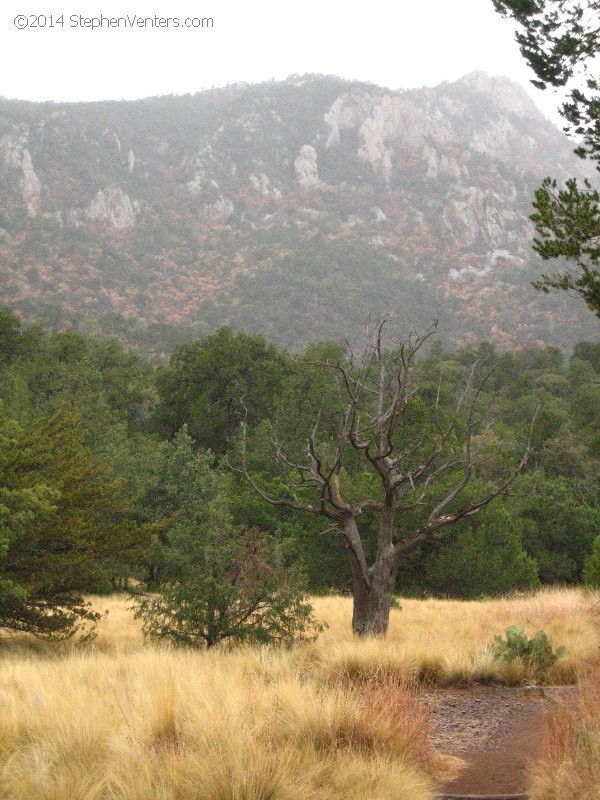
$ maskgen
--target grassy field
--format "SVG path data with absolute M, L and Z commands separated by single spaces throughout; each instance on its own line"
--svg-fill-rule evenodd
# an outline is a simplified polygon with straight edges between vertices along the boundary
M 600 636 L 591 607 L 595 599 L 577 591 L 547 591 L 534 596 L 486 602 L 403 601 L 403 608 L 393 612 L 390 632 L 386 641 L 357 641 L 350 632 L 351 602 L 346 597 L 315 600 L 316 613 L 329 627 L 316 641 L 285 651 L 250 648 L 199 652 L 160 648 L 145 643 L 123 597 L 97 598 L 98 608 L 110 610 L 93 645 L 44 645 L 25 639 L 5 641 L 0 647 L 0 798 L 6 800 L 318 800 L 427 800 L 435 790 L 436 779 L 453 765 L 428 747 L 426 709 L 408 687 L 418 679 L 441 683 L 481 680 L 514 683 L 529 679 L 522 666 L 503 667 L 495 662 L 485 647 L 510 624 L 523 623 L 531 634 L 542 627 L 567 653 L 548 678 L 553 682 L 570 682 L 597 665 Z M 539 800 L 552 797 L 540 788 Z

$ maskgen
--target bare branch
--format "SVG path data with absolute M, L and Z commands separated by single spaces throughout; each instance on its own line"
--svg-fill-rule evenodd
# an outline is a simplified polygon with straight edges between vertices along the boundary
M 507 490 L 524 468 L 528 461 L 531 451 L 531 446 L 533 431 L 539 408 L 538 408 L 533 416 L 526 447 L 519 463 L 513 472 L 502 482 L 478 502 L 470 504 L 453 514 L 439 516 L 440 508 L 446 508 L 449 502 L 448 498 L 454 499 L 465 484 L 464 478 L 429 515 L 427 523 L 418 530 L 412 537 L 397 544 L 394 549 L 394 557 L 398 563 L 407 554 L 429 539 L 436 538 L 442 535 L 440 530 L 462 519 L 476 515 L 496 498 Z
M 241 468 L 233 467 L 232 469 L 242 475 L 256 492 L 267 502 L 271 505 L 318 514 L 322 514 L 332 519 L 339 519 L 339 515 L 332 512 L 325 508 L 321 505 L 317 506 L 299 501 L 296 497 L 292 500 L 285 498 L 274 498 L 268 495 L 257 483 L 249 471 L 247 465 L 247 425 L 244 420 L 241 424 L 242 433 L 241 456 Z

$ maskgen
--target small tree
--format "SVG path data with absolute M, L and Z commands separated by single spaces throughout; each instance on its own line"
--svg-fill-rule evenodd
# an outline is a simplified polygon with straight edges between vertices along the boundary
M 162 483 L 160 496 L 156 498 L 160 513 L 175 514 L 171 526 L 157 537 L 152 548 L 154 564 L 152 585 L 159 593 L 137 592 L 133 594 L 136 617 L 142 620 L 144 633 L 150 637 L 165 638 L 180 644 L 211 647 L 224 640 L 285 643 L 307 636 L 311 630 L 317 630 L 309 603 L 305 599 L 302 575 L 292 555 L 289 541 L 234 525 L 229 509 L 228 476 L 210 468 L 211 454 L 194 453 L 192 440 L 184 427 L 176 436 L 165 452 L 160 474 Z
M 276 428 L 272 432 L 274 455 L 285 483 L 280 497 L 266 490 L 264 482 L 248 469 L 246 427 L 243 423 L 239 470 L 263 499 L 273 505 L 324 516 L 345 539 L 351 570 L 354 603 L 352 629 L 358 635 L 383 635 L 387 632 L 392 595 L 399 566 L 408 555 L 429 540 L 439 538 L 457 521 L 475 515 L 506 490 L 528 461 L 529 443 L 515 467 L 496 480 L 479 499 L 463 499 L 463 492 L 482 466 L 484 451 L 493 426 L 481 401 L 487 374 L 477 381 L 478 364 L 468 369 L 464 384 L 451 406 L 441 381 L 437 387 L 429 387 L 429 397 L 419 397 L 413 364 L 418 351 L 435 330 L 435 325 L 423 335 L 412 338 L 393 351 L 383 351 L 383 322 L 357 366 L 351 354 L 346 363 L 319 363 L 335 377 L 341 405 L 336 435 L 331 436 L 332 424 L 328 419 L 329 434 L 320 436 L 322 417 L 318 413 L 302 454 L 285 451 Z M 361 518 L 377 517 L 378 529 L 374 555 L 370 564 Z

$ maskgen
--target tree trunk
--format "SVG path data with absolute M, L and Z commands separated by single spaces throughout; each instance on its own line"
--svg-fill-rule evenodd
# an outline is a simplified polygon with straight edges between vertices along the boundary
M 362 636 L 386 636 L 389 622 L 389 614 L 391 606 L 396 575 L 396 569 L 391 567 L 384 560 L 374 563 L 370 570 L 370 581 L 368 586 L 361 575 L 357 575 L 353 566 L 353 607 L 352 628 L 355 635 Z
M 392 594 L 388 591 L 376 591 L 371 589 L 364 593 L 354 594 L 354 601 L 352 623 L 353 633 L 359 636 L 385 636 L 388 628 Z
M 397 570 L 394 560 L 393 548 L 382 546 L 375 562 L 369 569 L 367 565 L 356 520 L 349 515 L 344 522 L 343 531 L 346 540 L 352 576 L 353 600 L 353 612 L 352 625 L 353 633 L 359 636 L 385 636 L 388 628 L 390 611 Z M 390 516 L 391 525 L 394 520 Z

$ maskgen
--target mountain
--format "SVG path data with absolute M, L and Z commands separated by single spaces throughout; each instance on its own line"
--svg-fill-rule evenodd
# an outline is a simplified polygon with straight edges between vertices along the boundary
M 130 101 L 65 104 L 0 100 L 0 300 L 33 319 L 142 332 L 175 326 L 202 334 L 224 323 L 259 332 L 293 349 L 309 341 L 350 338 L 368 318 L 391 312 L 403 329 L 424 327 L 439 315 L 442 339 L 462 343 L 488 338 L 504 347 L 544 342 L 564 346 L 597 333 L 596 322 L 579 303 L 564 295 L 543 296 L 528 283 L 544 269 L 531 250 L 532 229 L 528 219 L 533 189 L 545 175 L 581 175 L 585 165 L 572 154 L 572 143 L 545 118 L 518 84 L 477 72 L 433 88 L 397 91 L 328 76 L 295 76 L 281 82 L 232 86 L 196 94 Z

